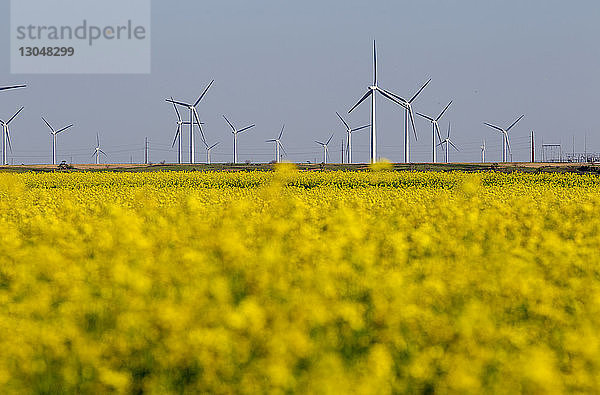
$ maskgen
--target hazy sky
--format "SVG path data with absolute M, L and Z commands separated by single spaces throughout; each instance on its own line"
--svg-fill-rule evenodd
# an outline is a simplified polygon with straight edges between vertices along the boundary
M 221 142 L 212 154 L 215 161 L 231 161 L 232 135 L 221 114 L 225 114 L 240 127 L 256 122 L 257 128 L 239 138 L 240 161 L 266 162 L 274 158 L 273 146 L 263 141 L 277 136 L 283 122 L 287 125 L 283 141 L 292 161 L 321 160 L 322 150 L 313 140 L 323 140 L 335 131 L 331 150 L 332 160 L 339 161 L 344 130 L 334 112 L 346 113 L 364 93 L 372 78 L 371 41 L 377 39 L 380 85 L 402 96 L 411 96 L 428 77 L 433 80 L 416 102 L 416 110 L 435 115 L 451 100 L 455 102 L 444 120 L 453 122 L 453 139 L 462 151 L 450 153 L 453 161 L 479 161 L 481 140 L 486 139 L 489 161 L 500 160 L 501 135 L 483 126 L 484 121 L 507 126 L 523 113 L 527 115 L 511 134 L 514 160 L 528 159 L 530 130 L 535 129 L 539 143 L 562 143 L 565 150 L 571 151 L 574 134 L 576 151 L 583 151 L 586 133 L 588 150 L 600 151 L 600 137 L 596 132 L 600 69 L 600 3 L 596 1 L 518 0 L 498 1 L 465 0 L 441 1 L 228 1 L 154 0 L 152 11 L 152 74 L 144 75 L 11 75 L 9 68 L 9 2 L 1 2 L 0 14 L 4 15 L 0 69 L 0 85 L 24 82 L 31 86 L 25 90 L 0 94 L 0 119 L 9 118 L 22 104 L 27 108 L 12 127 L 14 163 L 47 163 L 50 159 L 50 136 L 40 118 L 42 114 L 59 127 L 72 122 L 77 126 L 59 137 L 59 160 L 91 163 L 97 130 L 111 162 L 129 162 L 131 154 L 136 162 L 143 160 L 144 136 L 151 140 L 151 161 L 176 161 L 176 150 L 170 148 L 176 126 L 174 111 L 163 99 L 172 95 L 181 100 L 193 102 L 212 78 L 216 81 L 199 110 L 210 143 Z M 403 160 L 403 111 L 380 98 L 378 110 L 378 154 L 395 162 Z M 419 142 L 413 144 L 412 159 L 417 162 L 430 160 L 431 129 L 428 123 L 418 119 Z M 369 133 L 365 130 L 354 136 L 354 160 L 368 161 Z M 354 126 L 370 123 L 368 101 L 348 118 Z M 198 139 L 197 160 L 205 160 L 203 147 Z

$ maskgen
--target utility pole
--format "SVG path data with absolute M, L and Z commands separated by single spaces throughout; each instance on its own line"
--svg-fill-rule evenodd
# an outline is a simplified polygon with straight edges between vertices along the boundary
M 145 148 L 144 153 L 145 151 L 144 162 L 146 164 L 148 164 L 148 139 L 146 136 L 145 141 Z
M 531 134 L 531 163 L 534 163 L 535 161 L 535 146 L 534 131 L 532 131 Z
M 573 159 L 571 160 L 575 161 L 575 135 L 573 135 L 573 142 L 572 153 L 572 157 Z

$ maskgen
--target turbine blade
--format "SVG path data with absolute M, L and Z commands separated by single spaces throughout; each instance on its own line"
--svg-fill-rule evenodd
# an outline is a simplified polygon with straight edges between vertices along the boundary
M 328 140 L 326 144 L 327 145 L 330 143 L 334 136 L 334 134 L 332 134 L 330 138 Z
M 210 150 L 219 145 L 221 143 L 219 142 L 218 142 L 214 144 L 208 148 Z
M 182 102 L 169 99 L 166 99 L 167 102 L 175 104 L 182 106 L 187 107 L 189 108 L 191 105 L 187 103 Z
M 450 137 L 451 130 L 451 126 L 450 121 L 448 125 L 448 130 L 447 139 L 451 138 Z
M 396 96 L 385 90 L 378 89 L 378 90 L 383 96 L 397 104 L 405 108 L 408 108 L 407 103 L 400 98 Z
M 430 121 L 431 122 L 433 122 L 436 121 L 432 118 L 428 116 L 418 112 L 416 112 L 417 115 Z
M 171 99 L 171 100 L 175 111 L 177 115 L 178 121 L 180 121 L 181 123 L 182 119 L 180 113 L 175 103 L 174 104 L 174 100 L 172 96 Z
M 409 102 L 409 103 L 413 104 L 412 103 L 420 94 L 431 81 L 431 79 L 429 79 L 419 90 L 411 99 Z
M 24 88 L 28 85 L 18 85 L 14 86 L 0 87 L 0 91 L 16 89 L 20 88 Z
M 42 119 L 45 123 L 50 129 L 53 132 L 51 133 L 55 133 L 55 131 L 51 125 L 46 121 L 44 117 L 42 117 Z
M 435 123 L 436 133 L 437 133 L 438 141 L 440 141 L 440 145 L 442 141 L 440 132 L 439 125 L 438 123 Z
M 193 107 L 193 111 L 194 117 L 201 133 L 201 136 L 204 143 L 206 143 L 206 139 L 204 134 L 201 121 L 200 121 L 198 113 L 195 107 Z M 192 124 L 192 128 L 193 130 L 193 126 Z
M 179 137 L 181 129 L 181 127 L 182 126 L 178 125 L 176 133 L 172 144 L 172 148 L 174 147 L 178 137 Z
M 97 147 L 101 146 L 100 145 L 99 140 L 99 133 L 97 133 Z
M 316 143 L 322 146 L 325 146 L 325 144 L 321 142 L 315 140 Z
M 378 88 L 378 91 L 383 92 L 384 92 L 402 102 L 407 103 L 407 101 L 403 98 L 399 96 L 388 90 L 380 88 Z
M 507 145 L 509 152 L 510 155 L 512 155 L 512 153 L 510 145 L 510 140 L 508 134 L 505 134 L 505 138 L 506 138 Z
M 214 78 L 208 85 L 205 89 L 201 96 L 198 99 L 193 106 L 196 107 L 200 102 L 206 94 L 214 82 Z
M 107 157 L 108 155 L 102 150 L 100 150 L 98 151 Z
M 21 107 L 6 123 L 7 125 L 11 123 L 20 113 L 24 108 L 25 107 Z
M 271 140 L 267 140 L 264 142 L 276 142 L 279 140 L 273 139 L 269 139 Z
M 377 86 L 377 81 L 378 83 L 377 76 L 377 60 L 376 43 L 374 39 L 373 46 L 373 50 L 374 68 L 374 86 Z
M 288 154 L 283 145 L 283 144 L 280 143 L 282 142 L 278 142 L 279 145 L 281 149 L 286 157 L 288 156 Z
M 277 140 L 280 140 L 281 139 L 284 132 L 285 127 L 285 123 L 282 127 L 280 134 Z
M 453 142 L 449 140 L 448 142 L 456 151 L 460 151 L 454 144 Z
M 521 119 L 524 119 L 522 118 L 526 115 L 523 115 L 517 119 L 511 126 L 506 129 L 506 132 L 510 131 Z
M 336 111 L 336 114 L 341 121 L 345 126 L 347 129 L 351 129 L 347 122 L 343 119 L 341 115 Z
M 350 113 L 357 107 L 373 93 L 373 91 L 372 90 L 368 90 L 368 91 L 352 108 L 347 112 Z
M 409 114 L 412 127 L 416 142 L 417 140 L 418 142 L 418 138 L 415 124 L 414 120 L 414 116 L 413 111 L 411 106 L 409 109 Z
M 351 129 L 350 132 L 355 132 L 371 127 L 371 125 L 365 125 L 367 126 L 358 127 L 360 128 Z
M 229 125 L 234 132 L 236 131 L 235 127 L 232 124 L 227 118 L 224 114 L 223 117 Z
M 485 122 L 484 123 L 485 125 L 492 128 L 497 130 L 501 132 L 503 132 L 505 131 L 501 128 L 492 124 Z
M 9 147 L 9 149 L 11 153 L 13 152 L 12 148 L 11 137 L 10 139 L 10 134 L 8 126 L 6 126 L 7 139 Z
M 450 106 L 452 105 L 453 101 L 450 101 L 449 103 L 440 114 L 436 119 L 436 121 L 439 121 L 443 116 Z
M 65 127 L 55 132 L 57 134 L 61 133 L 61 132 L 65 131 L 74 126 L 73 124 L 70 125 Z
M 238 133 L 241 133 L 250 129 L 254 128 L 257 125 L 253 124 L 238 131 Z

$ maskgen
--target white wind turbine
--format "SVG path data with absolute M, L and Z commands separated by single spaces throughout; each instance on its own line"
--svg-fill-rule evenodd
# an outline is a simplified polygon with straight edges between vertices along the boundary
M 178 109 L 175 103 L 172 103 L 178 119 L 177 122 L 177 129 L 173 143 L 172 148 L 174 147 L 176 142 L 178 142 L 178 164 L 182 164 L 182 130 L 184 125 L 189 125 L 191 122 L 184 122 Z M 173 97 L 171 97 L 171 101 L 174 101 Z
M 211 150 L 220 144 L 220 142 L 218 142 L 210 146 L 205 142 L 204 141 L 207 154 L 207 164 L 211 164 Z
M 97 133 L 97 145 L 92 156 L 95 156 L 95 164 L 98 165 L 100 164 L 100 156 L 101 154 L 107 157 L 107 154 L 100 148 L 99 133 Z
M 233 163 L 235 164 L 239 163 L 238 162 L 237 136 L 238 134 L 253 128 L 257 125 L 253 124 L 244 128 L 237 130 L 233 125 L 227 118 L 224 114 L 223 117 L 232 130 L 233 138 Z
M 376 129 L 376 93 L 379 92 L 385 97 L 393 101 L 397 101 L 384 90 L 378 87 L 377 70 L 377 62 L 376 45 L 374 40 L 373 45 L 373 54 L 374 74 L 373 85 L 368 87 L 367 93 L 347 112 L 350 113 L 364 101 L 371 96 L 371 118 L 370 159 L 371 163 L 375 163 L 377 160 Z
M 452 100 L 439 115 L 436 119 L 433 118 L 418 112 L 416 114 L 430 121 L 432 125 L 432 163 L 437 163 L 437 153 L 436 134 L 439 141 L 441 141 L 439 122 L 452 103 Z
M 492 124 L 486 122 L 485 125 L 494 129 L 502 133 L 503 137 L 502 152 L 502 162 L 507 162 L 507 153 L 511 152 L 510 142 L 508 133 L 525 115 L 520 116 L 513 124 L 506 129 L 501 128 Z
M 171 99 L 166 99 L 166 101 L 180 106 L 188 108 L 190 111 L 190 123 L 189 121 L 190 129 L 190 163 L 193 164 L 195 163 L 195 153 L 194 130 L 194 124 L 197 124 L 200 130 L 203 142 L 205 142 L 205 138 L 204 133 L 202 129 L 202 124 L 199 117 L 197 110 L 198 105 L 204 97 L 214 82 L 214 80 L 212 80 L 205 89 L 201 95 L 198 99 L 194 104 L 185 103 L 180 101 L 176 101 Z
M 0 124 L 2 127 L 2 165 L 8 165 L 7 155 L 7 151 L 10 147 L 12 153 L 12 146 L 10 138 L 10 130 L 9 126 L 11 122 L 15 119 L 24 108 L 25 107 L 21 107 L 7 122 L 0 120 Z
M 348 163 L 352 164 L 352 133 L 365 129 L 371 126 L 372 125 L 368 125 L 353 129 L 350 126 L 342 117 L 337 111 L 336 113 L 337 115 L 346 128 L 347 136 L 347 149 L 346 147 L 348 158 Z
M 275 163 L 280 163 L 281 159 L 281 155 L 280 150 L 284 150 L 282 151 L 287 155 L 283 146 L 281 142 L 281 139 L 283 135 L 285 127 L 285 123 L 282 127 L 281 131 L 278 138 L 276 139 L 266 140 L 266 142 L 270 142 L 275 143 Z
M 404 148 L 404 163 L 410 163 L 410 147 L 409 124 L 409 119 L 416 140 L 418 140 L 414 119 L 413 103 L 425 88 L 431 82 L 430 78 L 417 92 L 412 98 L 408 101 L 397 95 L 384 89 L 382 93 L 386 94 L 392 100 L 405 109 Z
M 450 122 L 448 126 L 448 131 L 446 139 L 442 140 L 442 142 L 438 145 L 440 146 L 444 146 L 445 152 L 445 164 L 449 163 L 449 145 L 451 145 L 456 151 L 460 151 L 459 150 L 450 138 L 451 127 Z
M 324 158 L 323 163 L 326 164 L 328 163 L 328 159 L 329 155 L 328 146 L 332 139 L 334 135 L 333 133 L 329 139 L 328 139 L 326 143 L 320 142 L 315 140 L 315 142 L 323 147 L 324 151 Z
M 483 145 L 480 146 L 481 152 L 481 159 L 482 163 L 485 163 L 485 161 L 486 145 L 485 140 L 483 140 Z
M 52 164 L 56 166 L 56 141 L 57 135 L 61 133 L 74 126 L 73 124 L 67 126 L 57 131 L 42 117 L 42 118 L 46 125 L 50 128 L 52 137 Z

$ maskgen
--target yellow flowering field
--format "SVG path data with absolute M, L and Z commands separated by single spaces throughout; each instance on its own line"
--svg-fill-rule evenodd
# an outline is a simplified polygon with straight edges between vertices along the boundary
M 412 393 L 594 393 L 600 386 L 600 178 L 594 176 L 542 174 L 375 172 L 297 172 L 285 166 L 276 172 L 222 173 L 180 172 L 148 173 L 54 173 L 0 174 L 0 393 L 357 393 L 361 394 Z

